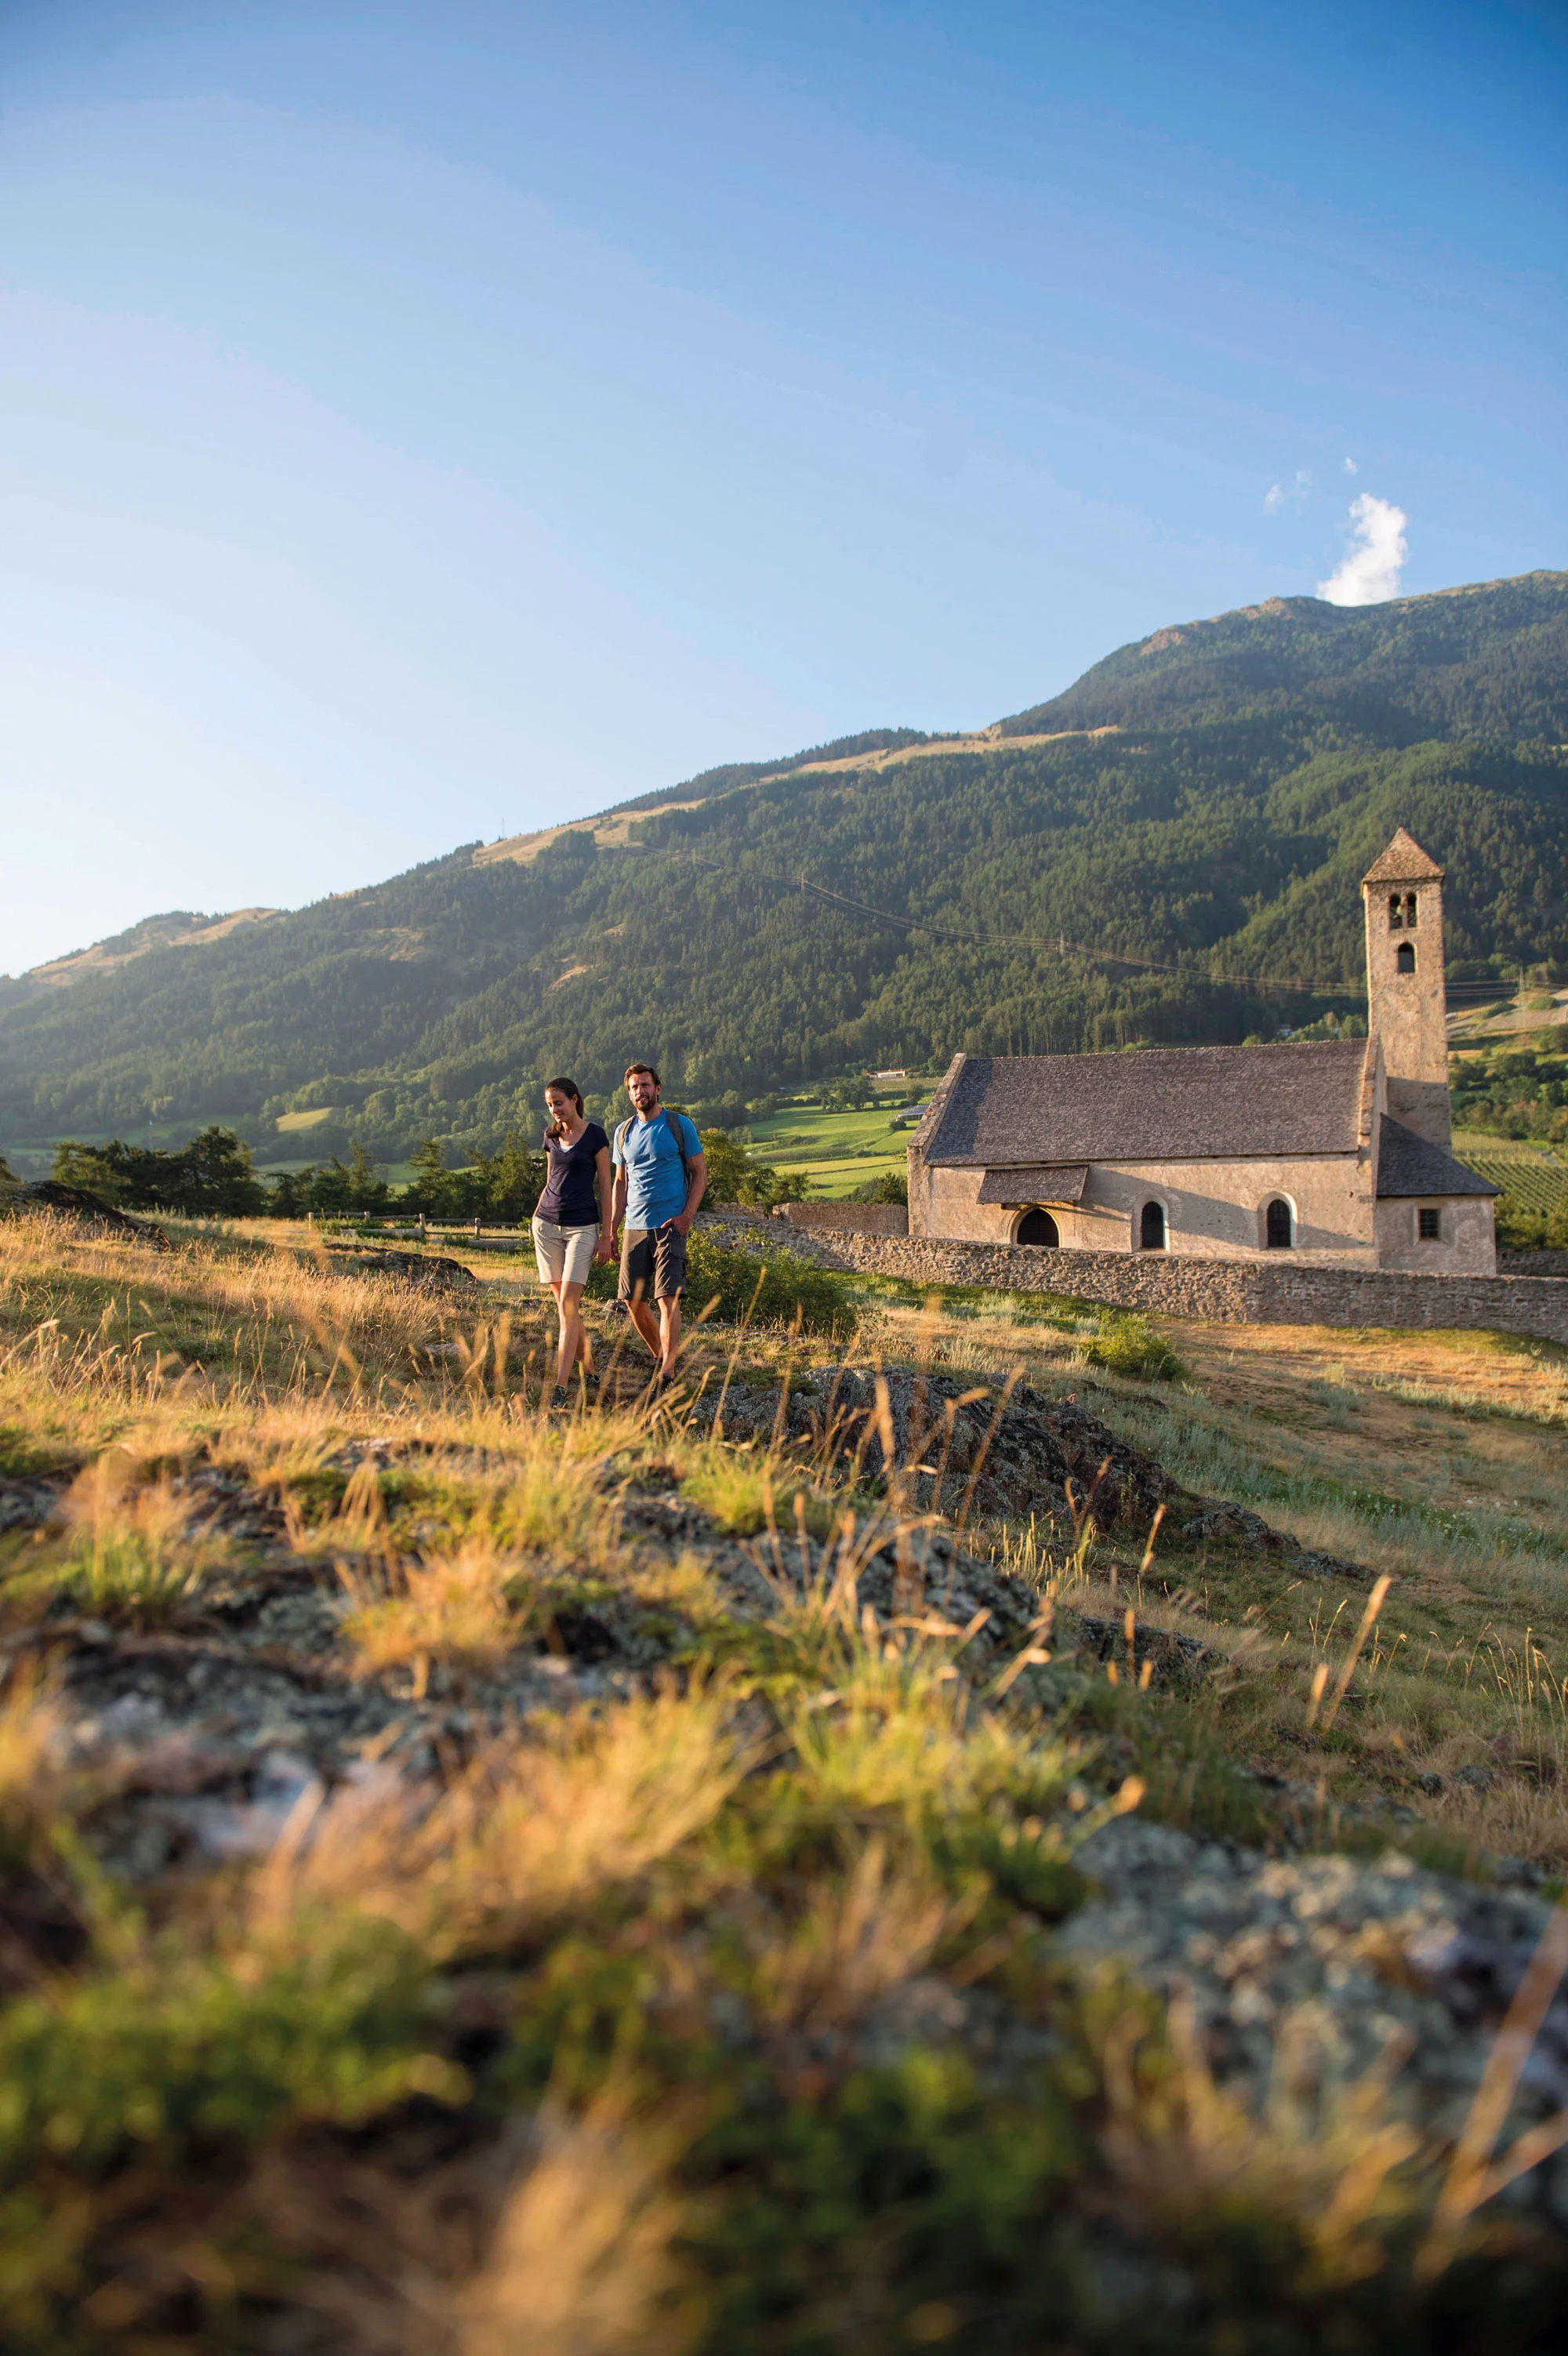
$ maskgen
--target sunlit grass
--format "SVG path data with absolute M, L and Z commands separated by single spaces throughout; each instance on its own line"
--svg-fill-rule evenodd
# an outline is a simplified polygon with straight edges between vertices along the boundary
M 739 2348 L 1100 2341 L 1082 2249 L 1134 2247 L 1144 2281 L 1202 2299 L 1205 2346 L 1259 2346 L 1297 2306 L 1315 2334 L 1434 2345 L 1411 2268 L 1479 2248 L 1443 2135 L 1412 2128 L 1379 2073 L 1337 2090 L 1304 2022 L 1291 2026 L 1265 2102 L 1221 2089 L 1188 2019 L 1120 1984 L 1083 1987 L 1052 1960 L 1085 1835 L 1121 1808 L 1269 1843 L 1282 1817 L 1233 1768 L 1262 1762 L 1323 1796 L 1299 1838 L 1403 1839 L 1373 1804 L 1396 1794 L 1434 1837 L 1568 1865 L 1563 1553 L 1550 1527 L 1557 1463 L 1474 1457 L 1477 1502 L 1456 1510 L 1398 1491 L 1400 1440 L 1455 1408 L 1386 1369 L 1305 1371 L 1272 1423 L 1215 1347 L 1181 1339 L 1185 1386 L 1084 1363 L 1099 1318 L 868 1298 L 854 1362 L 883 1353 L 1069 1389 L 1201 1494 L 1240 1500 L 1360 1567 L 1355 1580 L 1304 1581 L 1273 1558 L 1162 1533 L 1145 1558 L 1044 1512 L 967 1536 L 1021 1599 L 1007 1641 L 980 1614 L 961 1624 L 921 1568 L 932 1519 L 771 1443 L 737 1449 L 652 1401 L 542 1418 L 536 1374 L 550 1335 L 534 1294 L 491 1280 L 464 1315 L 233 1231 L 188 1237 L 166 1260 L 31 1221 L 0 1228 L 0 1425 L 59 1472 L 56 1519 L 0 1539 L 9 1685 L 0 1702 L 0 1927 L 10 2001 L 0 2012 L 0 2199 L 16 2231 L 0 2280 L 19 2344 L 56 2356 L 251 2336 L 368 2356 L 410 2348 L 589 2356 Z M 429 1742 L 366 1751 L 311 1783 L 266 1855 L 208 1872 L 192 1861 L 134 1893 L 70 1877 L 131 1787 L 72 1765 L 75 1716 L 49 1647 L 68 1612 L 203 1646 L 211 1573 L 237 1598 L 277 1561 L 333 1607 L 330 1676 L 392 1691 L 412 1718 L 433 1686 L 471 1690 Z M 563 1597 L 659 1635 L 613 1679 L 535 1658 Z M 784 1331 L 698 1339 L 695 1365 L 757 1390 L 846 1352 Z M 255 1556 L 201 1519 L 196 1475 L 214 1470 L 271 1519 Z M 1151 1630 L 1200 1640 L 1192 1676 L 1142 1676 Z M 520 1649 L 531 1658 L 493 1713 L 483 1697 Z M 1356 1477 L 1308 1449 L 1357 1446 Z

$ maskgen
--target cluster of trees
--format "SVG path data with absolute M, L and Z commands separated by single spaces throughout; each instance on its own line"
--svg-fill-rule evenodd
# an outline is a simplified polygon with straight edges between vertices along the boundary
M 1476 1056 L 1456 1057 L 1451 1065 L 1451 1093 L 1455 1126 L 1515 1139 L 1537 1139 L 1554 1143 L 1568 1141 L 1568 1030 L 1559 1030 L 1537 1044 L 1502 1044 Z
M 161 1118 L 233 1120 L 311 1098 L 336 1109 L 323 1141 L 392 1162 L 434 1134 L 468 1159 L 499 1154 L 509 1132 L 537 1136 L 542 1080 L 567 1069 L 607 1113 L 630 1052 L 648 1055 L 706 1127 L 738 1130 L 762 1094 L 877 1066 L 940 1066 L 955 1052 L 1069 1052 L 1185 1039 L 1234 1040 L 1364 1011 L 1359 876 L 1402 822 L 1448 865 L 1447 945 L 1454 962 L 1568 960 L 1568 907 L 1555 885 L 1568 861 L 1568 737 L 1551 669 L 1568 599 L 1547 579 L 1360 612 L 1294 600 L 1117 655 L 1045 714 L 1058 726 L 1112 726 L 1121 733 L 976 753 L 939 752 L 878 773 L 745 775 L 695 809 L 651 808 L 625 847 L 600 848 L 587 827 L 559 837 L 531 864 L 474 862 L 470 850 L 199 949 L 159 948 L 113 974 L 0 1008 L 0 1116 L 16 1138 Z M 1521 742 L 1545 718 L 1555 737 Z
M 449 1169 L 442 1142 L 427 1138 L 413 1156 L 413 1179 L 403 1189 L 392 1189 L 357 1140 L 348 1163 L 332 1155 L 327 1164 L 274 1175 L 269 1186 L 256 1173 L 250 1147 L 231 1130 L 213 1125 L 179 1151 L 137 1147 L 115 1139 L 102 1147 L 67 1140 L 54 1149 L 53 1175 L 63 1182 L 90 1190 L 122 1207 L 228 1215 L 351 1216 L 398 1211 L 454 1219 L 478 1217 L 510 1225 L 530 1218 L 543 1188 L 544 1157 L 532 1153 L 516 1135 L 508 1135 L 496 1153 L 477 1155 L 468 1166 Z
M 477 1153 L 466 1166 L 449 1168 L 442 1141 L 427 1137 L 412 1156 L 413 1177 L 407 1186 L 392 1189 L 357 1140 L 347 1162 L 333 1154 L 326 1164 L 275 1174 L 269 1186 L 257 1176 L 249 1147 L 231 1131 L 214 1125 L 178 1151 L 131 1146 L 117 1139 L 103 1146 L 64 1141 L 54 1149 L 54 1175 L 124 1207 L 235 1216 L 349 1217 L 397 1213 L 442 1219 L 521 1225 L 532 1215 L 546 1181 L 546 1161 L 511 1132 L 494 1153 Z M 711 1127 L 701 1131 L 711 1198 L 766 1207 L 803 1197 L 803 1180 L 755 1161 L 728 1130 Z
M 530 1219 L 546 1182 L 544 1157 L 531 1151 L 515 1133 L 509 1133 L 494 1153 L 477 1153 L 466 1166 L 448 1167 L 443 1142 L 432 1137 L 423 1141 L 412 1156 L 413 1177 L 406 1186 L 394 1190 L 381 1177 L 360 1141 L 355 1140 L 348 1164 L 334 1154 L 326 1165 L 275 1176 L 266 1207 L 275 1215 L 290 1217 L 375 1215 L 392 1211 L 434 1218 L 514 1225 Z
M 173 1151 L 131 1145 L 116 1138 L 102 1147 L 65 1141 L 54 1150 L 53 1174 L 59 1181 L 93 1192 L 115 1205 L 130 1209 L 163 1209 L 194 1215 L 244 1216 L 258 1215 L 268 1206 L 266 1191 L 255 1173 L 250 1148 L 230 1130 L 211 1124 L 182 1148 Z
M 733 1202 L 770 1210 L 781 1203 L 804 1199 L 805 1181 L 798 1173 L 781 1173 L 770 1165 L 754 1161 L 748 1151 L 730 1132 L 717 1128 L 699 1130 L 705 1162 L 708 1197 L 715 1203 Z

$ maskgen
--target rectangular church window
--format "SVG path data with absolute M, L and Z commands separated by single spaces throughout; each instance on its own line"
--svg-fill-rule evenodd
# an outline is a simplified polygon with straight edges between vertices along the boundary
M 1441 1241 L 1441 1213 L 1438 1207 L 1420 1206 L 1418 1210 L 1418 1239 L 1423 1241 Z

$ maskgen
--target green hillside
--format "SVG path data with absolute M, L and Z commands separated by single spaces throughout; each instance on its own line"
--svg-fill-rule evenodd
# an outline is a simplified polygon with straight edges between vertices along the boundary
M 630 806 L 602 843 L 588 820 L 513 861 L 464 849 L 384 883 L 197 947 L 160 947 L 113 971 L 0 1001 L 0 1144 L 133 1128 L 175 1136 L 218 1118 L 297 1161 L 303 1142 L 274 1125 L 289 1110 L 328 1109 L 307 1143 L 316 1158 L 354 1135 L 392 1162 L 432 1130 L 471 1148 L 533 1119 L 537 1080 L 564 1068 L 606 1099 L 633 1052 L 660 1063 L 672 1094 L 733 1118 L 768 1094 L 864 1066 L 939 1069 L 952 1052 L 1102 1048 L 1180 1038 L 1232 1039 L 1360 1007 L 1359 875 L 1402 822 L 1449 867 L 1450 975 L 1475 980 L 1517 963 L 1568 968 L 1568 574 L 1539 575 L 1349 613 L 1301 598 L 1155 634 L 978 745 L 887 730 L 774 766 L 731 768 Z
M 1143 728 L 1182 719 L 1290 709 L 1330 720 L 1379 742 L 1402 743 L 1461 736 L 1561 739 L 1568 734 L 1568 573 L 1536 573 L 1517 578 L 1349 610 L 1310 598 L 1276 599 L 1214 619 L 1167 626 L 1094 666 L 1061 696 L 1004 721 L 1004 735 L 1107 724 Z

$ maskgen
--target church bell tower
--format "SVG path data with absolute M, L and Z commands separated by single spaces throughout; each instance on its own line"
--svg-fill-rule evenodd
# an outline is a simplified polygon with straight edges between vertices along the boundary
M 1369 1030 L 1381 1041 L 1390 1117 L 1447 1151 L 1452 1145 L 1442 918 L 1443 871 L 1402 827 L 1364 879 Z

